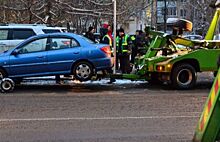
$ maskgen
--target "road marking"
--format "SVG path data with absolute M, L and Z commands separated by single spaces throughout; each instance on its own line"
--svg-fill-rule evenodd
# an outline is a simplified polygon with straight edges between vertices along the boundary
M 199 116 L 144 116 L 140 117 L 100 117 L 96 118 L 90 117 L 77 117 L 61 118 L 28 118 L 12 119 L 0 119 L 0 122 L 6 122 L 23 121 L 63 121 L 80 120 L 118 120 L 135 119 L 164 119 L 181 118 L 199 118 Z

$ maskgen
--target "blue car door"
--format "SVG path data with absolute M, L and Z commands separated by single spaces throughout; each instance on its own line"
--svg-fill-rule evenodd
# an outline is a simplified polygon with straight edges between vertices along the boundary
M 50 72 L 55 73 L 63 74 L 72 72 L 71 71 L 71 69 L 73 62 L 80 58 L 80 52 L 81 48 L 76 40 L 71 38 L 62 37 L 56 38 L 51 37 L 50 40 L 50 47 L 48 50 L 47 58 L 48 60 L 48 67 L 50 71 Z
M 46 50 L 47 42 L 47 38 L 41 38 L 43 39 L 39 39 L 32 41 L 27 44 L 26 44 L 20 48 L 16 49 L 18 50 L 18 54 L 14 55 L 10 55 L 10 70 L 11 76 L 25 76 L 40 75 L 47 74 L 48 69 L 46 64 L 47 60 L 46 55 L 47 55 Z

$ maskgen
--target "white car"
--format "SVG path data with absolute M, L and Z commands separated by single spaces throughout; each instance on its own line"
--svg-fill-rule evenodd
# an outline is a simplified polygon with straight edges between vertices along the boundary
M 61 28 L 59 27 L 49 27 L 45 25 L 41 25 L 37 24 L 36 25 L 30 24 L 7 24 L 5 25 L 1 25 L 0 28 L 0 52 L 3 52 L 10 49 L 15 47 L 17 45 L 22 41 L 32 36 L 42 34 L 48 33 L 52 33 L 63 32 Z

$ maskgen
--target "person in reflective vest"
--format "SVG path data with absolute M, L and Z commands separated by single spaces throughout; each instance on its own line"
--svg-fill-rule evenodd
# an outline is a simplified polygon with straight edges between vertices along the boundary
M 130 73 L 130 62 L 129 60 L 131 52 L 131 48 L 132 42 L 129 36 L 130 35 L 125 34 L 124 29 L 120 28 L 119 31 L 119 36 L 116 37 L 116 44 L 118 57 L 120 61 L 120 69 L 122 72 L 123 73 Z
M 111 49 L 112 47 L 112 41 L 111 37 L 107 34 L 103 37 L 102 42 L 103 43 L 110 45 Z
M 102 43 L 104 43 L 110 45 L 111 49 L 113 45 L 113 41 L 112 32 L 111 25 L 107 24 L 104 24 L 103 27 L 104 28 L 103 31 L 104 36 L 102 38 Z
M 109 29 L 105 29 L 107 28 L 103 29 L 103 33 L 104 35 L 101 40 L 101 43 L 106 44 L 108 44 L 109 45 L 111 49 L 112 55 L 113 57 L 113 49 L 112 51 L 113 44 L 113 40 L 111 36 L 109 34 Z

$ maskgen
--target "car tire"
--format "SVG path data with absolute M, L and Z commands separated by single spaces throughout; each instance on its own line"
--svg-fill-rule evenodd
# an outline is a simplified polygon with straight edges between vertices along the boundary
M 180 64 L 176 66 L 175 66 L 172 72 L 171 77 L 171 82 L 172 86 L 176 89 L 190 89 L 194 87 L 196 83 L 197 76 L 195 68 L 189 64 Z
M 1 92 L 5 93 L 12 92 L 14 90 L 15 84 L 13 80 L 8 78 L 3 78 L 0 82 L 0 88 Z
M 92 77 L 94 73 L 93 68 L 93 67 L 90 63 L 85 61 L 81 61 L 81 62 L 76 63 L 73 69 L 73 74 L 76 79 L 82 82 L 85 81 L 91 80 Z

